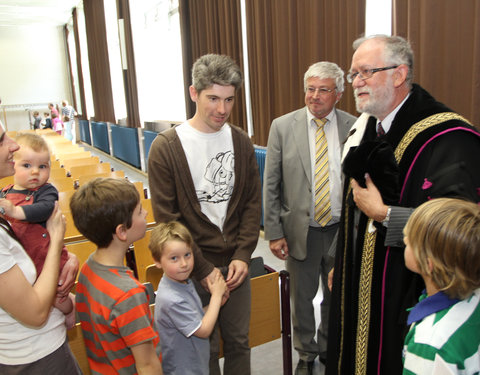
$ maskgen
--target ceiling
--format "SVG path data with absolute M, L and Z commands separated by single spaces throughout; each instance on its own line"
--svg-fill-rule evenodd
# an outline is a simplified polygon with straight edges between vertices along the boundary
M 0 0 L 0 26 L 10 26 L 14 27 L 31 25 L 60 26 L 68 22 L 71 15 L 72 8 L 76 7 L 83 0 Z

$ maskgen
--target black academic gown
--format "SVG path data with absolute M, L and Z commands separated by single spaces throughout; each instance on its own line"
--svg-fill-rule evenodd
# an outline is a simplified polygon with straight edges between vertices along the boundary
M 401 374 L 403 341 L 406 330 L 407 308 L 414 306 L 424 286 L 420 277 L 407 270 L 404 264 L 403 247 L 384 247 L 386 229 L 379 223 L 373 222 L 376 232 L 369 231 L 369 219 L 354 206 L 349 182 L 351 175 L 360 180 L 366 171 L 379 189 L 386 204 L 413 208 L 430 199 L 440 197 L 464 197 L 476 202 L 480 201 L 480 134 L 442 104 L 436 101 L 418 85 L 413 85 L 410 96 L 398 112 L 388 133 L 384 137 L 376 138 L 376 118 L 370 117 L 362 141 L 355 150 L 351 150 L 344 163 L 345 183 L 341 223 L 338 236 L 330 317 L 327 367 L 326 374 Z M 446 113 L 440 120 L 419 122 L 437 113 Z M 418 131 L 404 138 L 408 131 L 415 123 Z M 358 229 L 355 233 L 355 211 L 359 216 Z

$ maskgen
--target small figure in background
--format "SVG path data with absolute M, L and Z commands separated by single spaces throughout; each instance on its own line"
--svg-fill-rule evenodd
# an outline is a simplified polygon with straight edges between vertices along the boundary
M 52 129 L 52 119 L 50 117 L 50 113 L 48 112 L 44 112 L 44 118 L 42 122 L 43 128 L 44 129 Z
M 53 103 L 49 103 L 48 106 L 48 107 L 50 110 L 51 115 L 53 115 L 55 112 L 58 118 L 59 112 L 55 107 Z M 53 119 L 53 116 L 52 117 Z
M 65 137 L 70 140 L 71 140 L 74 145 L 76 142 L 75 119 L 74 117 L 78 114 L 73 107 L 69 105 L 67 100 L 62 100 L 62 108 L 61 112 L 65 128 Z
M 42 121 L 42 117 L 40 115 L 38 111 L 34 111 L 33 116 L 34 120 L 33 125 L 33 130 L 40 129 L 40 125 Z
M 62 135 L 64 126 L 62 120 L 60 119 L 56 113 L 52 112 L 52 122 L 53 130 L 57 132 L 60 135 Z

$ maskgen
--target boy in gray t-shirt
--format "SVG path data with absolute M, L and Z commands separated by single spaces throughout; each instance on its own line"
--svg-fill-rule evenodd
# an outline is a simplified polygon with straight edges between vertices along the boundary
M 227 288 L 223 278 L 219 273 L 213 283 L 209 282 L 209 289 L 212 293 L 209 305 L 204 313 L 200 299 L 189 276 L 193 269 L 194 261 L 192 249 L 193 240 L 188 230 L 181 224 L 177 222 L 159 224 L 152 232 L 149 247 L 156 265 L 164 271 L 164 275 L 161 280 L 158 287 L 155 305 L 155 325 L 160 337 L 160 342 L 162 353 L 162 366 L 165 375 L 172 374 L 178 374 L 187 375 L 192 374 L 207 375 L 209 371 L 209 337 L 215 325 L 222 302 L 222 298 Z

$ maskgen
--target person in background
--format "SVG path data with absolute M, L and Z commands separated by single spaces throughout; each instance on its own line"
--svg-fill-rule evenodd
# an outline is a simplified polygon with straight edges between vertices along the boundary
M 328 318 L 330 292 L 327 286 L 327 276 L 333 265 L 333 257 L 327 253 L 337 230 L 340 217 L 342 184 L 340 160 L 344 142 L 355 120 L 354 116 L 334 108 L 344 93 L 344 72 L 333 62 L 319 62 L 310 66 L 304 76 L 305 106 L 276 119 L 272 123 L 268 140 L 264 179 L 264 223 L 265 237 L 273 254 L 286 262 L 286 268 L 290 274 L 292 303 L 293 343 L 300 356 L 295 374 L 312 374 L 314 361 L 317 356 L 325 364 L 327 348 Z M 323 300 L 321 304 L 321 323 L 317 330 L 314 313 L 313 300 L 318 290 L 320 277 L 322 281 Z M 326 159 L 316 158 L 317 152 L 322 152 Z M 319 163 L 326 165 L 323 169 L 318 167 Z M 323 197 L 316 203 L 318 195 Z
M 195 265 L 193 275 L 198 280 L 202 280 L 207 290 L 206 277 L 213 281 L 219 271 L 224 274 L 230 296 L 220 311 L 218 322 L 224 345 L 224 375 L 250 375 L 250 350 L 249 343 L 250 301 L 249 261 L 258 241 L 261 213 L 261 200 L 260 179 L 252 142 L 244 131 L 227 123 L 234 104 L 236 90 L 241 86 L 242 78 L 240 68 L 231 58 L 223 55 L 208 54 L 201 57 L 194 63 L 192 74 L 192 85 L 189 89 L 191 98 L 196 104 L 196 111 L 193 117 L 182 124 L 159 134 L 152 144 L 148 159 L 149 181 L 154 216 L 157 223 L 179 221 L 188 228 L 194 240 Z M 219 360 L 219 333 L 217 327 L 211 337 L 210 374 L 220 374 Z M 211 298 L 204 288 L 196 288 L 204 304 Z
M 74 145 L 76 142 L 75 115 L 76 117 L 77 113 L 73 107 L 69 105 L 67 100 L 62 100 L 62 107 L 61 112 L 65 128 L 65 137 L 70 140 L 71 140 Z
M 57 132 L 60 135 L 62 135 L 64 127 L 63 124 L 62 120 L 60 119 L 56 113 L 52 113 L 52 122 L 53 130 Z
M 52 115 L 52 119 L 53 117 L 54 112 L 57 116 L 57 117 L 59 116 L 59 112 L 55 105 L 53 103 L 49 103 L 48 105 L 49 111 L 50 109 L 50 114 Z
M 193 240 L 187 228 L 178 222 L 160 223 L 152 232 L 149 247 L 157 267 L 163 270 L 163 276 L 158 286 L 155 302 L 155 324 L 160 336 L 160 343 L 162 351 L 162 365 L 165 375 L 172 374 L 189 374 L 208 375 L 210 351 L 208 339 L 214 329 L 220 309 L 223 296 L 227 289 L 226 283 L 221 274 L 217 273 L 212 283 L 207 279 L 209 289 L 211 293 L 209 304 L 203 312 L 201 301 L 190 278 L 194 266 L 193 245 Z
M 50 374 L 55 375 L 82 374 L 69 348 L 66 335 L 65 316 L 57 309 L 51 307 L 59 283 L 70 289 L 75 281 L 76 271 L 74 266 L 66 276 L 58 274 L 65 230 L 65 220 L 56 203 L 52 215 L 47 222 L 47 229 L 50 236 L 50 245 L 41 274 L 37 275 L 34 264 L 21 245 L 7 221 L 0 217 L 0 371 L 1 375 L 34 374 Z M 0 128 L 0 178 L 12 176 L 14 171 L 13 153 L 19 149 L 18 145 L 6 135 L 5 130 Z
M 40 129 L 40 126 L 42 119 L 38 111 L 34 111 L 33 116 L 34 121 L 32 126 L 34 130 L 39 129 Z
M 135 278 L 132 271 L 124 265 L 125 254 L 132 243 L 144 237 L 146 229 L 146 212 L 142 207 L 139 195 L 134 185 L 126 179 L 97 178 L 80 187 L 71 198 L 70 207 L 75 225 L 83 235 L 97 246 L 96 251 L 91 254 L 81 269 L 76 290 L 76 306 L 85 342 L 89 364 L 93 373 L 104 374 L 134 374 L 145 375 L 162 374 L 158 333 L 153 329 L 153 323 L 145 286 Z
M 52 121 L 50 117 L 50 113 L 49 112 L 45 112 L 44 115 L 43 125 L 43 129 L 52 129 Z
M 15 234 L 25 250 L 35 264 L 37 275 L 41 274 L 48 251 L 50 240 L 46 226 L 46 221 L 51 215 L 58 200 L 58 192 L 56 188 L 47 182 L 50 176 L 50 154 L 47 143 L 42 137 L 31 133 L 20 133 L 16 138 L 16 142 L 21 148 L 14 153 L 15 168 L 14 183 L 3 188 L 0 193 L 0 210 L 3 209 L 4 216 L 9 222 Z M 66 298 L 63 294 L 57 294 L 53 305 L 66 315 L 67 328 L 73 327 L 75 323 L 75 313 L 73 307 L 73 294 L 69 294 Z M 60 262 L 60 271 L 69 259 L 68 251 L 63 247 Z
M 342 215 L 338 235 L 333 281 L 326 374 L 400 374 L 402 370 L 402 349 L 407 327 L 406 309 L 414 304 L 424 287 L 421 278 L 407 269 L 404 264 L 403 229 L 413 209 L 428 200 L 441 197 L 463 197 L 477 203 L 480 199 L 480 175 L 478 171 L 478 156 L 480 152 L 480 134 L 464 118 L 437 101 L 419 85 L 413 83 L 413 52 L 408 42 L 402 37 L 378 35 L 355 40 L 353 58 L 347 79 L 353 86 L 357 110 L 363 113 L 351 129 L 356 132 L 345 143 L 343 170 L 345 177 Z
M 62 116 L 62 120 L 64 127 L 64 131 L 63 133 L 64 137 L 71 141 L 72 140 L 71 123 L 68 116 Z
M 441 198 L 431 200 L 421 205 L 413 212 L 404 229 L 404 241 L 406 245 L 404 255 L 406 267 L 421 276 L 426 286 L 418 303 L 409 312 L 407 324 L 411 325 L 405 340 L 403 360 L 404 364 L 403 375 L 454 374 L 474 375 L 480 373 L 480 208 L 478 204 L 457 199 Z
M 42 129 L 44 129 L 46 124 L 46 118 L 44 115 L 41 120 L 40 127 Z

